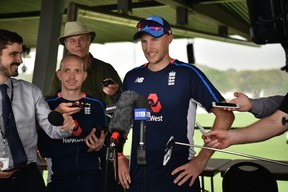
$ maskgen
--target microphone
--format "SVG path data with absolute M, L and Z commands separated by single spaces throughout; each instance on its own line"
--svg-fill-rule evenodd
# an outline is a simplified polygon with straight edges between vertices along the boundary
M 139 96 L 136 92 L 127 90 L 129 91 L 126 91 L 122 92 L 117 103 L 116 104 L 116 108 L 113 114 L 109 124 L 109 130 L 112 134 L 110 140 L 110 146 L 107 151 L 106 158 L 107 159 L 111 161 L 115 160 L 114 159 L 114 155 L 116 144 L 119 148 L 119 152 L 123 152 L 123 146 L 130 130 L 132 125 L 132 120 L 133 110 L 135 103 Z
M 140 119 L 140 135 L 139 146 L 137 150 L 137 163 L 141 165 L 146 165 L 146 160 L 145 141 L 146 125 L 145 121 L 150 120 L 151 115 L 150 112 L 150 106 L 149 106 L 147 98 L 143 96 L 139 96 L 139 97 L 136 102 L 136 107 L 138 107 L 134 109 L 134 119 L 135 121 L 139 121 Z
M 51 124 L 55 126 L 59 126 L 63 125 L 64 121 L 64 116 L 63 118 L 62 114 L 56 111 L 51 111 L 48 116 L 48 120 Z
M 62 126 L 64 123 L 64 118 L 62 114 L 56 111 L 51 111 L 48 115 L 48 120 L 52 125 L 57 126 Z M 80 136 L 82 132 L 82 128 L 81 128 L 76 120 L 74 120 L 75 126 L 72 133 L 75 136 Z

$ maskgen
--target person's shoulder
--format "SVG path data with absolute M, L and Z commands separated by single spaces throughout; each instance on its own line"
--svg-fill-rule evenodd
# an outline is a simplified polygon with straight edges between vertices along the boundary
M 46 102 L 52 102 L 57 100 L 60 98 L 57 96 L 51 96 L 46 98 L 45 97 Z
M 147 63 L 146 63 L 144 64 L 143 64 L 139 66 L 133 68 L 127 72 L 127 74 L 135 72 L 142 71 L 144 69 L 146 69 Z
M 11 78 L 13 84 L 17 84 L 26 85 L 28 86 L 33 85 L 33 84 L 25 80 L 21 79 L 19 79 Z
M 190 64 L 182 61 L 176 60 L 173 62 L 172 61 L 172 66 L 173 66 L 177 69 L 182 69 L 187 70 L 188 68 L 188 72 L 190 70 L 192 72 L 197 72 L 195 73 L 199 72 L 202 72 L 198 67 L 193 64 Z
M 100 67 L 111 67 L 113 66 L 109 63 L 102 60 L 96 58 L 91 55 L 93 65 L 94 63 L 95 65 L 93 66 Z
M 99 105 L 104 106 L 104 102 L 101 100 L 95 97 L 89 96 L 91 95 L 86 95 L 85 100 L 90 103 L 101 104 Z
M 21 86 L 26 88 L 30 88 L 41 91 L 39 87 L 38 87 L 32 83 L 22 79 L 17 79 L 11 78 L 14 85 L 17 86 Z
M 182 67 L 195 68 L 193 67 L 197 68 L 195 65 L 191 64 L 178 60 L 174 60 L 172 63 L 172 65 L 179 67 Z
M 93 58 L 93 62 L 94 62 L 101 65 L 112 65 L 110 63 L 103 61 L 94 57 Z
M 93 70 L 108 71 L 106 70 L 111 71 L 115 71 L 114 66 L 113 68 L 112 64 L 108 63 L 93 57 L 92 66 L 92 70 Z

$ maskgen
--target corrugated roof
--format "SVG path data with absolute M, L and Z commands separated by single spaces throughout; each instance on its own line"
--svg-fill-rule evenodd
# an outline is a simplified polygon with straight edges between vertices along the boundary
M 199 37 L 244 44 L 253 44 L 249 32 L 250 27 L 247 6 L 245 0 L 208 0 L 204 1 L 190 0 L 131 0 L 130 12 L 118 10 L 118 0 L 76 0 L 74 1 L 80 8 L 78 13 L 78 19 L 86 22 L 89 28 L 97 33 L 97 37 L 95 42 L 99 43 L 128 41 L 132 41 L 132 37 L 135 31 L 135 26 L 138 21 L 150 15 L 158 15 L 164 18 L 171 24 L 174 35 L 174 38 L 188 38 Z M 37 41 L 39 18 L 41 7 L 41 0 L 10 0 L 6 1 L 0 1 L 0 27 L 17 32 L 24 37 L 25 43 L 29 46 L 35 46 Z M 185 20 L 186 17 L 182 17 L 182 12 L 187 13 L 187 24 L 183 24 L 177 23 L 177 14 Z M 65 10 L 63 16 L 63 21 L 62 34 L 63 32 L 64 24 L 67 20 L 66 13 L 70 3 L 73 1 L 65 1 Z M 230 38 L 236 35 L 240 36 L 246 39 L 241 41 Z M 125 2 L 127 0 L 120 0 Z

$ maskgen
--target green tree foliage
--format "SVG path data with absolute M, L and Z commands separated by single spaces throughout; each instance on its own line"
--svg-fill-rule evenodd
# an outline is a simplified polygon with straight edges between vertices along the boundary
M 261 96 L 278 95 L 276 94 L 284 95 L 288 92 L 288 73 L 284 72 L 279 69 L 263 70 L 258 70 L 254 71 L 250 70 L 237 71 L 233 70 L 222 71 L 204 66 L 197 65 L 197 67 L 201 69 L 216 87 L 221 93 L 225 93 L 229 91 L 239 91 L 252 94 L 255 99 Z
M 232 85 L 233 81 L 229 80 L 230 79 L 230 75 L 226 72 L 225 71 L 221 71 L 211 68 L 204 66 L 200 66 L 199 64 L 198 68 L 202 70 L 205 74 L 212 82 L 216 88 L 222 92 L 226 92 L 231 90 Z

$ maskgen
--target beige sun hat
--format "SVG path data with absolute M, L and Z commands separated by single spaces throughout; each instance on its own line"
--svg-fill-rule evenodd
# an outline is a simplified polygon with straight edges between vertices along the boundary
M 77 35 L 86 34 L 90 34 L 91 36 L 91 42 L 93 42 L 95 38 L 96 34 L 94 31 L 88 31 L 87 27 L 82 23 L 79 21 L 70 21 L 72 22 L 67 22 L 65 25 L 64 31 L 64 35 L 59 37 L 58 40 L 59 43 L 63 45 L 64 45 L 64 41 L 66 37 Z

